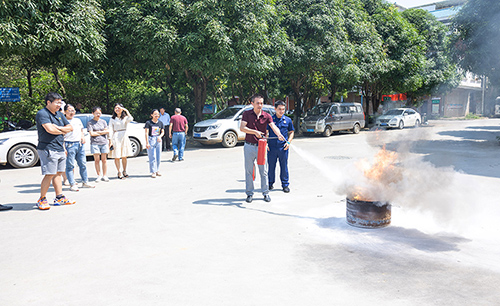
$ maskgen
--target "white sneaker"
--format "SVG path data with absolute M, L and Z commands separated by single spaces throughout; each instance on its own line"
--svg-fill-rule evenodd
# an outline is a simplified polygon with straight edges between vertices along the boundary
M 63 183 L 64 186 L 70 186 L 70 184 L 68 180 L 64 180 Z
M 81 188 L 95 188 L 95 186 L 93 185 L 91 185 L 85 182 L 83 182 L 81 186 Z
M 78 184 L 75 184 L 70 187 L 70 191 L 79 191 L 79 189 L 77 185 Z
M 108 182 L 110 181 L 108 177 L 107 176 L 103 176 L 102 179 L 103 181 Z
M 152 173 L 151 177 L 154 178 L 156 178 L 156 173 Z
M 97 183 L 101 181 L 103 177 L 102 176 L 98 176 L 95 181 Z

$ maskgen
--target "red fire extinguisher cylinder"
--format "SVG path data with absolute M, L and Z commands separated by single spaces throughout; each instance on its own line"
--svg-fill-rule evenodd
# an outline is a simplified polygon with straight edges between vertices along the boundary
M 258 149 L 257 164 L 260 165 L 265 165 L 266 158 L 267 140 L 265 139 L 259 139 L 258 144 Z

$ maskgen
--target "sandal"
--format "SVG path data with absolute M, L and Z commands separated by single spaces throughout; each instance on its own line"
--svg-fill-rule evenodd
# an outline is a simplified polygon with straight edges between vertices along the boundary
M 125 178 L 129 177 L 129 176 L 126 171 L 123 171 L 123 175 Z
M 124 178 L 121 173 L 122 172 L 118 172 L 118 176 L 117 174 L 118 178 L 119 179 L 123 179 Z

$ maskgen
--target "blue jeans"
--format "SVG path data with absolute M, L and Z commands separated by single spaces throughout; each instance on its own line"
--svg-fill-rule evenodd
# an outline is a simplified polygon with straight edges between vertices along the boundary
M 186 136 L 185 132 L 173 132 L 172 137 L 172 144 L 174 156 L 178 155 L 179 160 L 183 160 L 184 151 L 186 142 Z
M 254 191 L 253 174 L 253 170 L 254 164 L 257 158 L 258 152 L 258 146 L 250 145 L 246 143 L 244 145 L 244 155 L 245 169 L 246 195 L 252 195 L 253 197 Z M 264 196 L 269 193 L 268 180 L 268 167 L 266 162 L 264 165 L 257 165 L 259 171 L 261 182 L 261 190 Z
M 66 165 L 66 175 L 69 182 L 72 185 L 76 184 L 73 171 L 75 167 L 75 159 L 77 163 L 82 181 L 87 184 L 88 180 L 86 164 L 86 157 L 84 149 L 84 145 L 79 142 L 65 142 L 65 147 L 67 152 Z
M 156 136 L 148 136 L 148 140 L 150 147 L 147 151 L 149 160 L 149 163 L 150 173 L 155 173 L 159 171 L 160 162 L 161 158 L 162 143 L 158 141 L 158 137 Z
M 268 156 L 269 172 L 268 170 L 269 182 L 270 186 L 274 184 L 275 180 L 276 164 L 279 159 L 280 167 L 280 178 L 282 187 L 288 187 L 289 185 L 288 159 L 288 154 L 289 150 L 286 150 L 282 147 L 278 148 L 274 147 L 269 147 Z

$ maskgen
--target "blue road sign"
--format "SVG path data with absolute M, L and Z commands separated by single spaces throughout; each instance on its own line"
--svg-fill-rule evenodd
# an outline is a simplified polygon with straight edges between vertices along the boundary
M 0 102 L 20 102 L 21 100 L 20 96 L 19 87 L 10 87 L 4 88 L 0 87 Z

